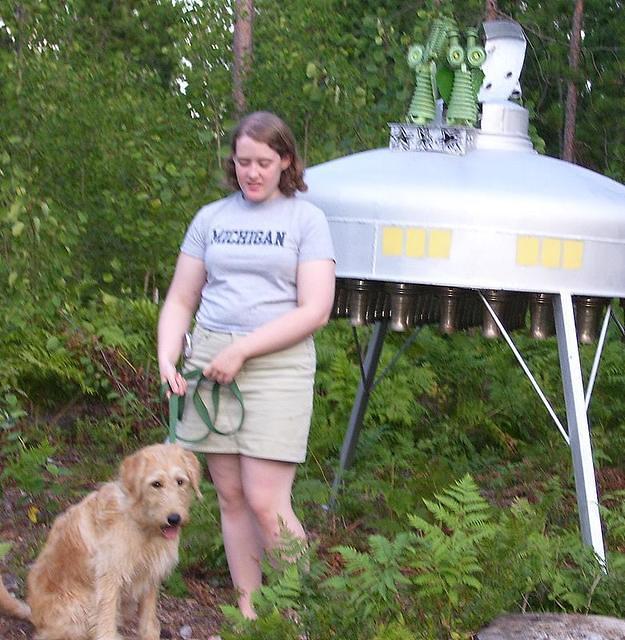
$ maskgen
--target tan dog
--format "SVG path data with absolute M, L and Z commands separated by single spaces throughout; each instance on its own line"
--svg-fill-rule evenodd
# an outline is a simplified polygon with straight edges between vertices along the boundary
M 35 627 L 37 640 L 119 640 L 118 627 L 121 620 L 122 604 L 138 602 L 138 637 L 142 640 L 159 640 L 160 625 L 156 615 L 158 591 L 162 580 L 172 571 L 178 561 L 179 529 L 187 520 L 193 492 L 199 496 L 200 465 L 194 454 L 172 443 L 147 446 L 122 461 L 118 481 L 107 483 L 59 516 L 54 523 L 44 547 L 29 573 L 27 581 L 27 604 L 10 595 L 0 580 L 0 609 L 10 615 L 32 621 Z

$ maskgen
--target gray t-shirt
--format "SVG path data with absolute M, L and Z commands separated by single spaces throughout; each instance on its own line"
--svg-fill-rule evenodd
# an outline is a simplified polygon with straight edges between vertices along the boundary
M 203 288 L 196 320 L 205 329 L 222 332 L 247 333 L 297 307 L 296 275 L 299 262 L 335 258 L 327 221 L 323 212 L 312 204 L 299 198 L 282 196 L 260 203 L 247 202 L 239 191 L 227 197 L 199 209 L 187 232 L 180 249 L 183 253 L 203 260 L 207 274 L 207 280 Z

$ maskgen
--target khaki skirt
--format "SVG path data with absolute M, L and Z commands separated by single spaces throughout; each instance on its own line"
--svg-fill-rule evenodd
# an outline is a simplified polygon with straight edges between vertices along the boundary
M 316 365 L 315 347 L 311 336 L 299 343 L 284 350 L 249 359 L 235 378 L 244 402 L 244 418 L 240 429 L 235 431 L 241 421 L 241 406 L 228 387 L 220 387 L 219 410 L 215 421 L 211 392 L 213 383 L 205 380 L 201 383 L 200 394 L 217 429 L 224 433 L 235 432 L 230 435 L 222 435 L 210 432 L 197 413 L 191 399 L 196 387 L 195 381 L 189 383 L 182 420 L 177 425 L 178 444 L 196 452 L 240 454 L 252 457 L 298 463 L 305 460 L 312 411 L 314 378 Z M 185 363 L 184 370 L 202 369 L 224 348 L 244 336 L 237 334 L 213 332 L 197 325 L 193 333 L 191 354 Z

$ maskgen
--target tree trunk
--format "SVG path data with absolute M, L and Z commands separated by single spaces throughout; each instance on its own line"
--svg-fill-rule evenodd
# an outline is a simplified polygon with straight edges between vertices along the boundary
M 497 20 L 499 12 L 497 4 L 497 0 L 486 0 L 486 20 L 489 21 L 493 20 Z
M 247 104 L 244 91 L 244 85 L 251 69 L 252 55 L 252 44 L 254 1 L 250 0 L 235 0 L 235 18 L 233 38 L 233 52 L 234 56 L 233 77 L 233 96 L 237 117 L 241 117 L 247 109 Z
M 581 37 L 584 8 L 584 4 L 583 0 L 576 0 L 573 19 L 568 60 L 571 77 L 567 84 L 567 91 L 565 107 L 565 118 L 564 127 L 562 159 L 571 162 L 575 162 L 575 137 L 577 98 L 576 76 L 579 66 L 579 62 L 581 46 Z

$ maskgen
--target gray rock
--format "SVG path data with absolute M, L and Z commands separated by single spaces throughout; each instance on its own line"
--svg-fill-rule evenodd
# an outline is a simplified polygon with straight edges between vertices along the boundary
M 5 585 L 8 591 L 14 593 L 18 592 L 18 582 L 16 578 L 12 575 L 8 573 L 4 573 L 2 577 Z
M 574 614 L 546 614 L 527 614 L 505 615 L 498 617 L 484 629 L 478 632 L 475 640 L 625 640 L 625 621 L 616 618 L 601 616 Z
M 184 625 L 184 626 L 180 628 L 179 633 L 181 637 L 185 640 L 189 640 L 193 636 L 193 632 L 191 626 L 187 625 Z

